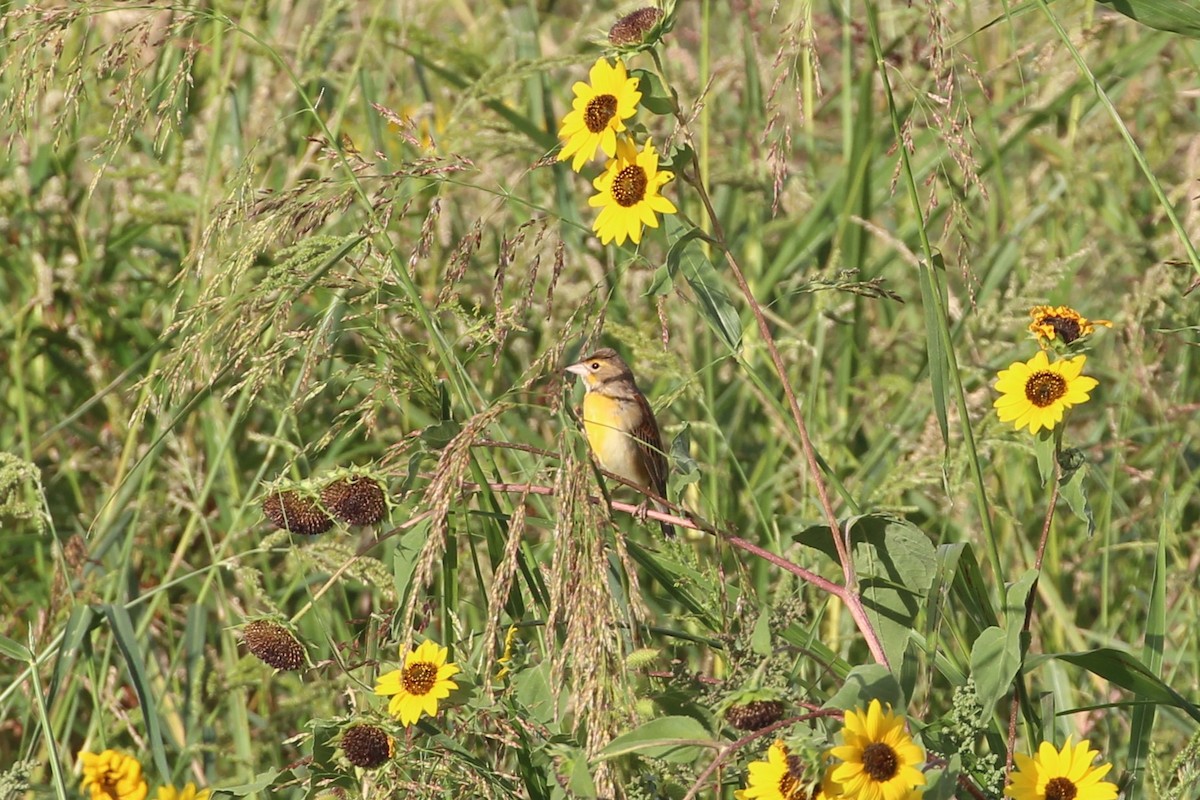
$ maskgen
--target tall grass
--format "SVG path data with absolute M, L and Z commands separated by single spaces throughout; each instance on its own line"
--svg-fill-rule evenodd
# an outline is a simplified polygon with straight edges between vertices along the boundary
M 243 795 L 447 796 L 731 797 L 776 735 L 813 745 L 837 734 L 836 716 L 743 738 L 721 716 L 749 688 L 786 702 L 788 717 L 855 704 L 846 687 L 892 685 L 942 776 L 927 796 L 994 796 L 1007 752 L 1013 693 L 1019 702 L 1018 752 L 1085 736 L 1135 797 L 1195 797 L 1197 447 L 1194 302 L 1197 44 L 1087 4 L 729 4 L 685 3 L 657 52 L 626 56 L 677 94 L 677 114 L 638 112 L 678 176 L 666 191 L 680 209 L 638 247 L 602 247 L 592 233 L 591 176 L 554 163 L 558 125 L 623 6 L 551 3 L 161 5 L 27 4 L 5 9 L 0 50 L 1 226 L 0 519 L 8 556 L 0 589 L 0 756 L 14 794 L 79 796 L 78 753 L 113 748 L 137 755 L 153 786 L 190 782 Z M 1032 355 L 1027 309 L 1049 302 L 1114 322 L 1094 335 L 1086 369 L 1101 385 L 1067 420 L 1065 438 L 1085 456 L 1080 491 L 1057 504 L 1036 585 L 1030 580 L 1051 495 L 1034 438 L 999 423 L 992 408 L 996 371 Z M 672 497 L 696 529 L 669 543 L 628 511 L 642 499 L 593 468 L 563 367 L 588 346 L 620 349 L 655 407 L 673 456 Z M 849 604 L 764 555 L 839 583 L 821 489 L 858 546 L 912 530 L 938 555 L 919 592 L 857 550 L 868 625 L 884 632 L 893 678 L 860 669 L 877 659 Z M 314 490 L 352 466 L 384 482 L 390 499 L 386 523 L 308 538 L 273 530 L 260 509 L 271 490 Z M 441 714 L 404 730 L 371 689 L 410 642 L 446 643 L 462 680 Z M 259 617 L 283 623 L 308 649 L 303 671 L 277 673 L 245 652 L 240 629 Z M 397 757 L 380 771 L 354 771 L 337 746 L 350 720 L 378 723 L 397 737 Z M 979 681 L 1013 659 L 1018 681 L 999 687 L 994 707 L 964 712 Z M 990 624 L 1010 638 L 985 665 L 971 651 Z M 912 617 L 888 620 L 878 604 L 911 605 Z M 1034 586 L 1033 618 L 1023 638 L 1024 589 Z

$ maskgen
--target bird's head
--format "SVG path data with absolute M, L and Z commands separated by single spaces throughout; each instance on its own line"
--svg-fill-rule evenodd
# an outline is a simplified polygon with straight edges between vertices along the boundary
M 590 389 L 612 380 L 631 375 L 630 368 L 612 348 L 602 348 L 578 362 L 567 367 L 566 371 L 581 377 L 586 388 Z

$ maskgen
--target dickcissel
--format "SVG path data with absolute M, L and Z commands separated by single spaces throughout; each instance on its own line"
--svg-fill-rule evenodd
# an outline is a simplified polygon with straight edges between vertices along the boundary
M 637 386 L 630 368 L 612 348 L 603 348 L 567 368 L 568 372 L 580 376 L 586 389 L 582 411 L 585 433 L 590 446 L 603 468 L 639 487 L 650 489 L 661 497 L 666 498 L 668 465 L 658 425 L 648 401 Z M 664 535 L 674 536 L 674 526 L 660 521 Z M 655 502 L 656 509 L 665 510 L 661 504 Z

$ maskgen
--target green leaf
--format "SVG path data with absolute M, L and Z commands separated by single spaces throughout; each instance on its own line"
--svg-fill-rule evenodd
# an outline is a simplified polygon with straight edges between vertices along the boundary
M 770 625 L 769 625 L 771 610 L 768 606 L 764 606 L 761 610 L 753 630 L 750 641 L 751 648 L 754 653 L 766 657 L 771 655 L 773 651 L 773 646 Z
M 147 735 L 158 771 L 164 775 L 170 774 L 162 737 L 161 719 L 158 708 L 154 687 L 145 668 L 145 663 L 132 621 L 126 608 L 122 605 L 113 604 L 101 606 L 108 621 L 116 643 L 124 658 L 130 674 L 130 680 L 139 700 Z
M 852 518 L 846 524 L 853 543 L 853 557 L 862 598 L 869 619 L 880 637 L 889 662 L 896 671 L 900 670 L 910 635 L 936 573 L 937 551 L 927 535 L 907 521 L 880 515 L 866 515 Z M 818 547 L 835 559 L 836 552 L 827 526 L 816 526 L 796 535 L 796 541 Z
M 1034 449 L 1042 487 L 1046 486 L 1053 477 L 1055 467 L 1056 445 L 1052 430 L 1042 429 L 1035 437 Z
M 1064 475 L 1060 481 L 1060 493 L 1074 513 L 1086 526 L 1088 538 L 1092 537 L 1095 530 L 1095 519 L 1084 486 L 1084 481 L 1087 470 L 1087 464 Z
M 1099 648 L 1094 650 L 1072 653 L 1043 655 L 1030 658 L 1026 661 L 1027 668 L 1031 669 L 1046 660 L 1055 659 L 1076 665 L 1138 695 L 1140 699 L 1178 708 L 1200 723 L 1200 709 L 1166 684 L 1136 657 L 1130 654 L 1110 648 Z
M 214 795 L 220 795 L 247 796 L 257 794 L 272 786 L 284 771 L 278 770 L 267 770 L 256 775 L 253 780 L 247 783 L 231 786 L 214 788 Z
M 598 759 L 605 760 L 635 753 L 676 763 L 687 763 L 695 760 L 701 753 L 701 747 L 696 742 L 713 742 L 711 734 L 698 720 L 687 716 L 670 716 L 652 720 L 625 734 L 618 736 L 599 752 Z
M 670 115 L 674 113 L 675 104 L 673 90 L 668 89 L 657 75 L 644 69 L 629 70 L 629 76 L 637 78 L 639 82 L 639 91 L 643 94 L 638 105 L 657 115 Z
M 32 660 L 32 653 L 28 648 L 16 641 L 0 634 L 0 653 L 15 661 L 28 662 Z
M 941 304 L 934 299 L 942 291 L 934 277 L 928 264 L 918 270 L 919 286 L 921 291 L 928 365 L 930 376 L 932 401 L 942 439 L 944 455 L 948 452 L 949 445 L 946 403 L 949 383 L 949 360 L 943 344 L 941 333 L 942 322 L 938 310 Z
M 1160 517 L 1160 529 L 1155 555 L 1155 570 L 1149 594 L 1149 603 L 1142 655 L 1147 668 L 1155 674 L 1161 676 L 1164 657 L 1167 609 L 1166 588 L 1168 579 L 1167 562 L 1167 544 L 1173 528 L 1168 524 L 1170 503 L 1165 501 L 1162 506 L 1164 510 Z M 1132 710 L 1129 739 L 1130 747 L 1126 759 L 1126 769 L 1131 778 L 1131 789 L 1141 780 L 1152 739 L 1151 735 L 1157 708 L 1153 703 L 1140 703 Z
M 1106 5 L 1124 15 L 1149 27 L 1194 38 L 1200 38 L 1200 2 L 1196 0 L 1098 0 L 1101 4 Z
M 698 482 L 701 476 L 698 462 L 691 456 L 690 439 L 690 424 L 685 422 L 683 427 L 673 440 L 669 449 L 669 457 L 674 475 L 674 482 L 679 488 Z
M 920 794 L 921 800 L 953 800 L 957 797 L 956 793 L 958 778 L 962 770 L 961 756 L 956 753 L 948 757 L 945 768 L 928 770 L 925 774 L 927 781 L 924 791 Z
M 1004 629 L 997 627 L 988 627 L 973 643 L 970 654 L 971 674 L 975 681 L 977 695 L 985 715 L 991 712 L 995 705 L 1009 690 L 1020 664 L 1019 648 L 1011 648 Z
M 895 677 L 887 668 L 877 664 L 869 664 L 853 668 L 845 679 L 840 689 L 824 703 L 823 708 L 833 708 L 845 710 L 866 709 L 872 699 L 877 699 L 884 704 L 889 704 L 895 709 L 902 709 L 906 707 L 906 702 L 898 682 Z
M 682 270 L 684 276 L 695 295 L 699 310 L 712 329 L 724 342 L 731 352 L 735 352 L 741 347 L 742 327 L 740 317 L 724 288 L 716 271 L 707 258 L 696 252 L 692 251 L 683 253 Z

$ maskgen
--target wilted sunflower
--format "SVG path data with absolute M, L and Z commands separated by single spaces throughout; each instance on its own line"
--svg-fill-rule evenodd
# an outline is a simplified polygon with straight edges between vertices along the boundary
M 1029 331 L 1035 335 L 1042 348 L 1056 339 L 1068 345 L 1081 338 L 1093 333 L 1096 325 L 1111 327 L 1112 323 L 1107 320 L 1089 320 L 1069 306 L 1053 306 L 1038 305 L 1029 310 L 1032 321 L 1029 326 Z
M 998 373 L 994 388 L 1002 394 L 993 404 L 1001 421 L 1014 423 L 1017 430 L 1027 426 L 1034 435 L 1042 428 L 1052 429 L 1061 422 L 1067 408 L 1089 401 L 1089 392 L 1099 384 L 1096 379 L 1080 375 L 1087 357 L 1083 356 L 1049 362 L 1045 351 L 1039 351 L 1029 362 L 1016 362 Z
M 1004 789 L 1004 794 L 1016 800 L 1114 800 L 1117 796 L 1117 785 L 1102 779 L 1112 767 L 1110 763 L 1092 764 L 1099 752 L 1091 750 L 1086 739 L 1073 746 L 1069 736 L 1063 748 L 1059 751 L 1050 742 L 1042 742 L 1034 758 L 1020 753 L 1015 754 L 1016 769 L 1012 775 L 1010 784 Z
M 422 713 L 435 717 L 438 710 L 438 700 L 444 699 L 459 686 L 450 677 L 462 671 L 453 663 L 447 663 L 448 649 L 430 641 L 426 641 L 405 656 L 403 668 L 391 671 L 378 677 L 375 691 L 376 695 L 391 697 L 388 708 L 389 713 L 406 726 L 417 722 Z
M 594 180 L 593 185 L 599 193 L 589 198 L 589 206 L 602 208 L 592 227 L 604 245 L 614 240 L 620 246 L 628 237 L 635 244 L 639 243 L 643 226 L 658 227 L 657 213 L 672 214 L 678 211 L 672 202 L 660 194 L 661 187 L 675 177 L 672 172 L 659 170 L 658 154 L 649 140 L 640 152 L 632 140 L 624 138 L 618 140 L 616 156 L 608 162 L 605 172 Z
M 626 131 L 625 120 L 633 116 L 642 95 L 638 89 L 639 79 L 629 77 L 624 63 L 619 59 L 612 65 L 603 57 L 596 61 L 589 73 L 590 83 L 576 82 L 573 87 L 575 97 L 572 110 L 564 117 L 558 135 L 564 144 L 558 156 L 558 161 L 564 161 L 573 156 L 572 167 L 577 173 L 587 161 L 594 157 L 598 147 L 610 158 L 617 152 L 617 134 Z

